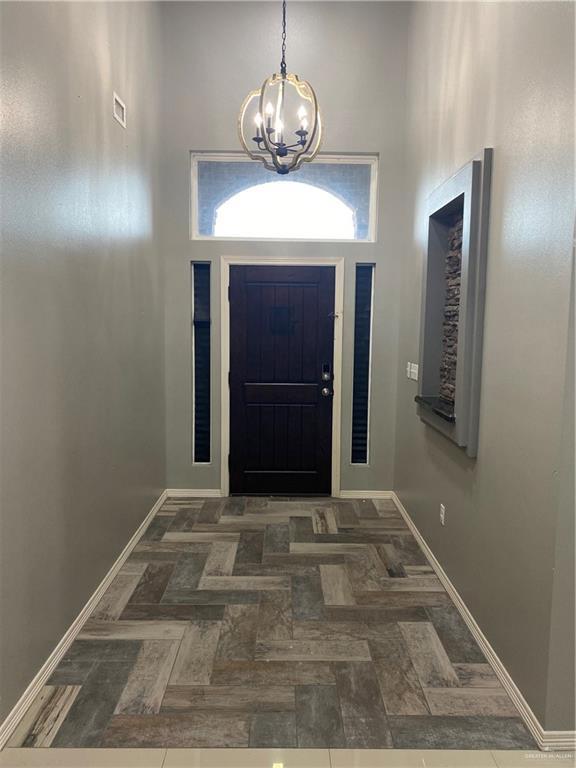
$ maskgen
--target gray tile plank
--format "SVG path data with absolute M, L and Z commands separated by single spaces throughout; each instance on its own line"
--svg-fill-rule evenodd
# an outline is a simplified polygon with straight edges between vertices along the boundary
M 254 685 L 169 686 L 166 690 L 161 709 L 162 713 L 183 712 L 198 710 L 205 711 L 210 710 L 240 712 L 274 712 L 295 711 L 295 698 L 294 687 L 271 685 L 264 686 Z
M 500 684 L 496 674 L 488 663 L 453 663 L 453 666 L 462 686 L 469 687 L 498 688 Z
M 96 664 L 79 691 L 72 706 L 52 743 L 53 747 L 97 747 L 101 745 L 102 736 L 125 686 L 133 663 L 104 661 Z
M 6 746 L 15 748 L 50 747 L 81 689 L 79 685 L 55 686 L 45 685 L 27 711 L 8 741 Z
M 263 532 L 255 531 L 243 531 L 240 535 L 236 560 L 238 564 L 253 563 L 258 563 L 262 562 L 263 547 L 264 541 L 264 536 Z
M 240 516 L 244 513 L 246 506 L 246 502 L 245 498 L 241 497 L 232 497 L 226 499 L 223 508 L 222 512 L 222 516 Z
M 453 604 L 446 592 L 410 591 L 383 591 L 379 592 L 369 591 L 364 592 L 355 592 L 356 604 L 366 606 L 380 606 L 394 608 L 419 607 L 428 607 L 432 606 L 439 607 L 449 606 Z M 389 581 L 399 581 L 399 579 L 392 579 Z
M 413 665 L 403 636 L 397 624 L 389 623 L 379 627 L 381 634 L 379 638 L 372 639 L 369 643 L 374 663 L 374 669 L 378 682 L 387 714 L 392 715 L 424 715 L 429 714 L 429 709 L 419 680 Z
M 211 532 L 193 530 L 191 531 L 174 532 L 168 531 L 163 537 L 162 542 L 187 543 L 211 543 L 215 541 L 238 541 L 239 537 L 239 533 L 233 533 L 218 531 Z
M 211 711 L 179 715 L 136 716 L 132 715 L 117 715 L 112 718 L 101 740 L 101 746 L 109 748 L 128 747 L 134 748 L 141 747 L 148 748 L 169 746 L 173 749 L 178 748 L 238 748 L 247 747 L 249 743 L 249 715 L 215 712 Z
M 419 622 L 421 623 L 400 623 L 399 626 L 419 681 L 423 687 L 460 687 L 460 682 L 432 624 Z
M 275 712 L 259 712 L 252 716 L 249 739 L 249 747 L 254 748 L 293 748 L 298 747 L 296 729 L 296 718 L 294 712 L 279 713 Z
M 104 594 L 91 615 L 92 618 L 105 621 L 114 621 L 120 616 L 124 608 L 137 585 L 140 579 L 140 574 L 136 572 L 122 573 L 121 571 L 115 578 Z
M 120 641 L 133 640 L 181 640 L 187 625 L 184 621 L 134 621 L 100 622 L 89 620 L 83 627 L 78 636 L 79 640 L 116 640 Z
M 182 604 L 202 606 L 224 606 L 230 604 L 246 604 L 259 602 L 260 593 L 256 591 L 250 591 L 242 590 L 234 591 L 218 589 L 198 590 L 180 589 L 182 590 L 173 590 L 164 594 L 161 605 L 176 604 L 182 603 Z
M 371 657 L 367 642 L 363 640 L 353 640 L 345 639 L 344 641 L 336 640 L 292 640 L 257 642 L 255 660 L 279 661 L 286 660 L 303 661 L 315 659 L 322 661 L 344 661 L 349 660 L 370 661 Z
M 258 685 L 262 686 L 275 685 L 285 686 L 308 685 L 329 685 L 334 683 L 334 675 L 330 663 L 321 661 L 267 661 L 249 662 L 223 661 L 216 659 L 213 666 L 212 679 L 212 685 Z
M 395 749 L 518 749 L 535 750 L 536 745 L 519 718 L 484 717 L 399 716 L 390 716 L 388 720 Z
M 84 661 L 80 660 L 74 661 L 67 661 L 63 660 L 58 665 L 46 683 L 53 686 L 81 685 L 91 671 L 94 665 L 95 661 Z
M 221 627 L 216 654 L 217 659 L 240 660 L 252 660 L 254 657 L 259 610 L 258 605 L 228 605 L 225 610 L 224 618 Z
M 338 534 L 338 526 L 334 510 L 330 508 L 323 508 L 319 507 L 314 509 L 312 517 L 312 526 L 315 534 L 329 534 L 333 535 Z
M 192 595 L 196 591 L 206 564 L 208 555 L 206 554 L 191 554 L 183 553 L 176 563 L 161 600 L 163 602 L 172 602 L 175 595 L 181 598 L 183 595 Z
M 343 727 L 348 748 L 353 749 L 390 747 L 392 742 L 380 690 L 374 675 L 373 663 L 367 662 L 349 662 L 347 663 L 335 663 L 334 667 L 343 723 Z
M 450 604 L 443 607 L 428 607 L 427 612 L 446 651 L 451 661 L 459 663 L 486 663 L 486 659 L 454 605 Z
M 141 645 L 140 640 L 87 640 L 77 639 L 72 644 L 63 657 L 63 662 L 133 662 L 136 658 L 139 652 Z
M 321 619 L 324 614 L 324 602 L 320 577 L 318 572 L 313 576 L 292 576 L 291 582 L 292 586 L 291 594 L 293 615 L 294 619 L 302 620 Z
M 119 619 L 123 620 L 178 621 L 217 621 L 223 618 L 225 606 L 224 600 L 221 604 L 216 598 L 211 605 L 206 598 L 202 604 L 178 602 L 172 594 L 172 603 L 153 604 L 149 605 L 139 604 L 128 605 Z
M 114 714 L 128 714 L 151 715 L 158 713 L 179 647 L 179 642 L 160 640 L 151 640 L 142 642 L 142 647 L 128 678 L 126 685 L 115 708 Z
M 370 623 L 406 622 L 427 621 L 428 616 L 424 607 L 404 607 L 354 606 L 325 606 L 323 614 L 326 620 L 331 621 L 349 621 L 354 622 L 358 621 Z
M 346 560 L 346 566 L 349 578 L 354 592 L 359 591 L 380 591 L 391 579 L 382 561 L 378 556 L 375 547 L 369 546 L 366 551 L 354 556 L 348 556 Z
M 305 685 L 296 687 L 296 720 L 298 748 L 346 748 L 346 741 L 344 733 L 337 690 L 335 686 L 327 685 Z
M 289 590 L 291 585 L 289 576 L 281 575 L 278 576 L 247 577 L 243 576 L 203 576 L 199 584 L 200 590 L 235 591 L 248 591 Z
M 184 508 L 178 509 L 169 526 L 168 530 L 174 532 L 191 531 L 197 520 L 200 508 L 200 504 L 197 508 Z
M 129 600 L 130 603 L 156 603 L 160 602 L 174 569 L 174 564 L 167 562 L 154 562 L 148 564 Z
M 265 553 L 288 553 L 290 541 L 288 525 L 282 524 L 271 524 L 266 526 L 264 538 L 263 551 Z
M 142 537 L 141 541 L 156 541 L 161 540 L 164 534 L 169 527 L 172 521 L 171 517 L 156 515 L 147 528 Z
M 272 640 L 284 640 L 292 638 L 292 597 L 290 592 L 284 591 L 262 593 L 260 601 L 257 625 L 257 633 L 258 639 L 263 641 Z
M 291 517 L 289 524 L 289 538 L 290 542 L 314 542 L 314 531 L 311 518 L 297 517 Z
M 233 572 L 236 557 L 238 542 L 215 542 L 213 543 L 204 567 L 202 578 L 209 576 L 230 576 Z
M 171 673 L 170 680 L 170 685 L 209 685 L 212 666 L 218 644 L 221 622 L 197 622 L 188 624 L 183 638 Z
M 424 693 L 430 709 L 431 714 L 446 716 L 485 716 L 518 717 L 518 712 L 502 687 L 494 689 L 484 688 L 464 688 L 460 689 L 440 688 L 425 688 Z
M 197 519 L 197 523 L 217 523 L 221 516 L 224 504 L 224 499 L 207 499 L 203 504 L 199 512 Z
M 325 605 L 353 605 L 356 603 L 346 567 L 342 565 L 319 565 L 322 590 Z

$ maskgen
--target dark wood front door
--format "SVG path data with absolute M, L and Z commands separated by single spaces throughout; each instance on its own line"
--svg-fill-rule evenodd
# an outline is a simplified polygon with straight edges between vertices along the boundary
M 231 266 L 230 274 L 230 493 L 235 494 L 264 494 L 297 495 L 331 494 L 331 484 L 334 309 L 334 268 L 310 266 Z

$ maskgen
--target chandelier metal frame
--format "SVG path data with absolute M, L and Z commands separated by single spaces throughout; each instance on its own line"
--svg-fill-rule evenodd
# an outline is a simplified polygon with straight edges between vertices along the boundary
M 238 120 L 238 133 L 243 148 L 250 158 L 262 162 L 267 169 L 285 175 L 300 168 L 304 162 L 311 162 L 319 152 L 322 140 L 322 123 L 316 93 L 308 81 L 302 80 L 296 74 L 288 73 L 286 65 L 286 0 L 282 1 L 282 54 L 279 73 L 274 73 L 265 80 L 259 90 L 250 91 L 241 107 Z M 286 139 L 284 107 L 286 93 L 288 88 L 293 88 L 303 102 L 298 112 L 299 128 L 295 130 L 293 139 Z M 256 99 L 258 103 L 258 111 L 255 117 L 255 135 L 248 136 L 247 116 Z M 269 99 L 270 92 L 278 88 L 276 115 Z M 305 105 L 311 110 L 310 121 Z

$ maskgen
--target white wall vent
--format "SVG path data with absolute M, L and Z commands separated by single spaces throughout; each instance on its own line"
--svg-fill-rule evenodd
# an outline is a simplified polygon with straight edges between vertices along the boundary
M 113 115 L 116 120 L 126 129 L 126 107 L 124 103 L 114 91 L 113 96 Z

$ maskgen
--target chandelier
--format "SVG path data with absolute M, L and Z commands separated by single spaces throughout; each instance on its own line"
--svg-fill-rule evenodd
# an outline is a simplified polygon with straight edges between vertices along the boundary
M 285 175 L 300 168 L 303 163 L 312 161 L 319 151 L 322 137 L 321 119 L 316 95 L 311 85 L 294 74 L 286 72 L 286 0 L 282 2 L 282 53 L 280 71 L 267 78 L 260 89 L 250 92 L 242 104 L 238 120 L 239 136 L 244 150 L 252 159 L 261 161 L 267 169 Z

